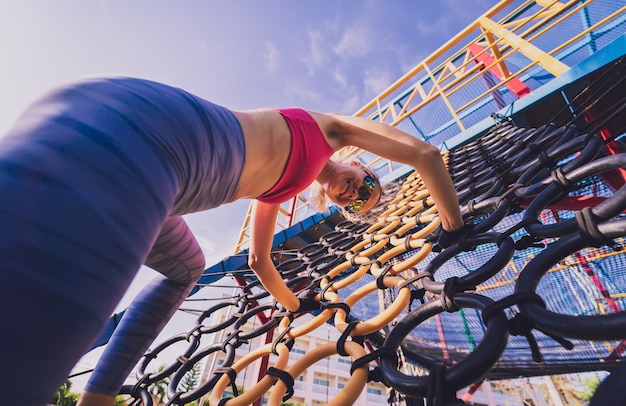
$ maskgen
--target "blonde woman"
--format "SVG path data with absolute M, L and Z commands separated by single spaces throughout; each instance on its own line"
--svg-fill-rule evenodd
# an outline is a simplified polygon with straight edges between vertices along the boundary
M 391 126 L 362 118 L 294 109 L 263 109 L 235 112 L 202 99 L 183 90 L 132 77 L 82 80 L 52 91 L 29 108 L 0 143 L 0 259 L 0 303 L 5 312 L 0 322 L 0 356 L 11 368 L 2 375 L 3 397 L 5 404 L 46 405 L 81 356 L 90 348 L 141 265 L 146 263 L 164 275 L 148 285 L 128 309 L 94 371 L 79 405 L 112 405 L 123 381 L 199 278 L 205 266 L 199 246 L 180 215 L 205 210 L 240 199 L 255 199 L 248 263 L 270 293 L 289 311 L 303 310 L 300 301 L 285 284 L 271 261 L 270 252 L 279 205 L 317 180 L 331 201 L 351 212 L 366 212 L 378 203 L 382 187 L 374 175 L 361 165 L 328 160 L 335 151 L 351 145 L 395 161 L 411 165 L 419 172 L 438 207 L 444 231 L 456 231 L 463 226 L 456 193 L 437 149 Z

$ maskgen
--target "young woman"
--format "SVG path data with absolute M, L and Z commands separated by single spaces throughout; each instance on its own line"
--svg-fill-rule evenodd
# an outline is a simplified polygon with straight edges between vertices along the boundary
M 165 275 L 147 286 L 128 309 L 97 366 L 79 405 L 111 405 L 125 378 L 194 285 L 205 267 L 201 250 L 182 218 L 183 214 L 210 209 L 238 199 L 256 199 L 251 226 L 249 265 L 270 293 L 289 311 L 299 311 L 301 301 L 288 289 L 271 261 L 270 251 L 280 204 L 318 180 L 330 200 L 352 212 L 365 212 L 377 204 L 382 188 L 375 176 L 356 163 L 345 164 L 329 160 L 334 152 L 346 146 L 355 146 L 395 161 L 411 165 L 420 173 L 438 207 L 444 231 L 456 231 L 463 226 L 455 190 L 437 149 L 391 126 L 361 118 L 293 109 L 262 109 L 242 112 L 231 111 L 176 88 L 132 77 L 83 80 L 55 90 L 31 106 L 0 143 L 0 253 L 0 307 L 5 311 L 0 321 L 0 355 L 7 366 L 0 379 L 6 404 L 45 405 L 77 362 L 95 340 L 142 263 L 149 265 Z

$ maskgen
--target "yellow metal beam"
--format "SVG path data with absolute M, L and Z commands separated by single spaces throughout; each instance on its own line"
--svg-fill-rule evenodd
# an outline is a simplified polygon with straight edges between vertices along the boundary
M 249 230 L 250 223 L 252 212 L 253 205 L 251 203 L 248 207 L 247 213 L 244 220 L 242 227 L 235 249 L 234 253 L 236 254 L 240 252 L 245 244 L 249 241 L 249 235 L 247 231 Z
M 560 1 L 548 0 L 535 0 L 535 3 L 540 6 L 550 10 L 557 13 L 562 11 L 565 6 L 565 5 L 559 2 Z
M 440 87 L 438 82 L 426 64 L 424 62 L 423 67 L 424 71 L 426 72 L 433 81 L 434 89 L 436 89 L 445 105 L 447 106 L 450 112 L 453 112 L 453 117 L 457 124 L 461 130 L 466 130 L 458 116 L 454 111 L 455 111 L 445 94 Z
M 502 54 L 491 32 L 486 32 L 485 37 L 489 45 L 489 49 L 490 49 L 493 57 L 496 61 L 498 67 L 504 79 L 505 78 L 509 78 L 511 75 L 508 68 L 504 62 Z
M 523 54 L 532 61 L 536 61 L 545 69 L 552 74 L 557 77 L 569 69 L 568 66 L 544 51 L 503 27 L 487 17 L 481 16 L 478 20 L 479 24 L 487 31 L 492 33 L 507 43 L 511 48 L 515 49 Z

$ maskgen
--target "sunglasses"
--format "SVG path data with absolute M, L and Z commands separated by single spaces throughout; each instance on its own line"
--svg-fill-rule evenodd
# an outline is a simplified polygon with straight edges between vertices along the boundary
M 375 180 L 371 176 L 367 175 L 363 179 L 363 181 L 358 190 L 358 196 L 350 201 L 344 208 L 347 211 L 351 213 L 356 213 L 360 211 L 367 202 L 372 195 L 375 188 Z

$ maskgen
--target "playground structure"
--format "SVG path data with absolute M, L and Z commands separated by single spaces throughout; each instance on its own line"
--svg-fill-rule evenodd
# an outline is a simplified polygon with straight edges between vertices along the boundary
M 453 405 L 468 401 L 478 386 L 495 380 L 601 370 L 613 373 L 596 392 L 591 404 L 611 404 L 605 399 L 626 399 L 614 376 L 622 375 L 626 334 L 624 250 L 626 195 L 624 93 L 626 5 L 621 1 L 501 1 L 355 114 L 383 121 L 440 147 L 456 187 L 465 219 L 475 224 L 473 232 L 454 246 L 442 250 L 435 244 L 440 220 L 417 172 L 359 150 L 345 149 L 340 154 L 356 158 L 377 172 L 383 180 L 402 183 L 396 199 L 374 224 L 359 225 L 345 221 L 336 207 L 326 214 L 311 214 L 305 192 L 283 206 L 274 246 L 274 261 L 294 291 L 309 290 L 317 294 L 325 308 L 305 321 L 277 307 L 246 266 L 247 218 L 235 255 L 207 269 L 193 294 L 229 274 L 240 286 L 237 296 L 198 311 L 198 321 L 188 332 L 154 347 L 139 366 L 137 383 L 122 390 L 148 406 L 150 385 L 168 379 L 167 403 L 176 405 L 207 398 L 211 405 L 261 405 L 279 405 L 292 394 L 296 378 L 308 367 L 331 356 L 349 361 L 351 378 L 327 405 L 353 404 L 370 380 L 389 387 L 391 404 Z M 289 360 L 290 351 L 313 330 L 329 326 L 337 330 L 339 340 L 306 353 L 294 363 Z M 259 383 L 230 400 L 222 396 L 227 387 L 237 395 L 236 378 L 253 365 Z M 181 381 L 196 365 L 216 365 L 193 390 L 181 390 Z M 158 373 L 155 358 L 173 344 L 187 347 Z M 236 350 L 256 338 L 265 344 L 241 357 Z M 102 342 L 117 324 L 117 315 Z M 230 315 L 214 322 L 227 308 Z M 220 357 L 221 365 L 209 360 Z

